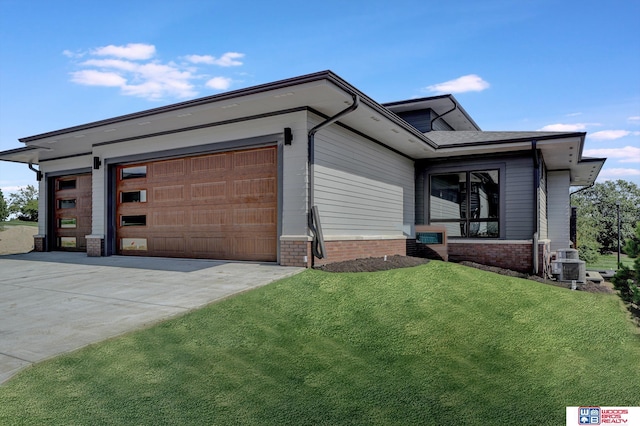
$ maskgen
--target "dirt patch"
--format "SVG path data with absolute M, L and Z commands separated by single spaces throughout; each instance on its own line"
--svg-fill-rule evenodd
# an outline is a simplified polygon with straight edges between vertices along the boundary
M 317 266 L 314 268 L 328 272 L 374 272 L 409 267 L 418 266 L 429 262 L 429 259 L 396 255 L 385 258 L 365 258 L 333 263 Z M 462 265 L 479 269 L 507 276 L 527 279 L 546 284 L 571 289 L 571 283 L 559 282 L 545 279 L 541 277 L 497 267 L 484 265 L 475 262 L 463 261 Z M 588 281 L 584 284 L 578 283 L 576 289 L 580 291 L 585 291 L 595 293 L 602 293 L 615 294 L 612 285 L 607 282 L 599 284 Z
M 33 226 L 15 225 L 4 225 L 4 227 L 0 229 L 0 255 L 26 253 L 32 251 L 34 247 L 34 241 L 33 236 L 38 234 L 38 228 Z
M 395 255 L 393 256 L 387 256 L 386 259 L 382 257 L 376 258 L 365 258 L 347 261 L 331 263 L 327 265 L 320 265 L 313 268 L 329 272 L 372 272 L 417 266 L 428 263 L 429 259 L 406 256 Z

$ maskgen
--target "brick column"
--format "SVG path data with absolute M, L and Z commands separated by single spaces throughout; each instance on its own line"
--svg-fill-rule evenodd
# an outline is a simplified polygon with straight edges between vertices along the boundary
M 38 252 L 42 252 L 46 251 L 46 237 L 45 235 L 37 234 L 39 235 L 34 235 L 34 251 Z
M 87 256 L 92 257 L 99 257 L 104 256 L 104 235 L 86 235 L 87 247 Z

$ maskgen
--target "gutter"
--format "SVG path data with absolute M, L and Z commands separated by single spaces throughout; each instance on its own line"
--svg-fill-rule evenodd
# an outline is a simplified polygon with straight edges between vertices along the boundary
M 454 111 L 458 108 L 458 105 L 456 101 L 451 97 L 449 97 L 449 99 L 453 104 L 453 108 L 437 116 L 431 120 L 429 128 L 429 132 L 433 130 L 433 123 L 437 120 L 450 113 Z
M 36 178 L 39 183 L 42 179 L 42 172 L 39 170 L 34 168 L 32 162 L 29 162 L 28 165 L 29 169 L 36 173 Z
M 311 266 L 313 266 L 315 257 L 321 259 L 325 257 L 325 248 L 320 225 L 318 209 L 314 204 L 314 186 L 315 164 L 315 134 L 323 128 L 332 124 L 357 109 L 360 103 L 360 95 L 351 92 L 347 92 L 352 96 L 353 103 L 343 110 L 325 120 L 311 129 L 308 134 L 308 227 L 312 234 L 312 244 L 311 248 L 312 252 Z

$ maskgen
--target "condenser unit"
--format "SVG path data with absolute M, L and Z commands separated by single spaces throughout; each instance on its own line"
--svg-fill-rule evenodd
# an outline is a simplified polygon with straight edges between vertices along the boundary
M 559 281 L 566 282 L 570 282 L 574 281 L 582 283 L 586 283 L 586 264 L 584 261 L 576 259 L 568 259 L 557 259 L 552 262 L 552 275 Z

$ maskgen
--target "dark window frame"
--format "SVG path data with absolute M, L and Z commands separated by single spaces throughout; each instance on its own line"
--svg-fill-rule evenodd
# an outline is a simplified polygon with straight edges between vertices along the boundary
M 503 173 L 500 167 L 481 167 L 458 170 L 431 172 L 428 176 L 428 187 L 425 195 L 429 199 L 427 215 L 429 223 L 436 224 L 459 224 L 461 236 L 455 236 L 449 233 L 448 238 L 487 239 L 497 239 L 501 238 L 502 229 L 503 203 Z M 431 201 L 433 181 L 434 177 L 450 175 L 461 175 L 464 174 L 464 193 L 459 192 L 464 205 L 460 207 L 460 217 L 442 218 L 432 218 L 433 206 Z M 489 205 L 491 206 L 490 211 L 494 214 L 489 217 L 473 217 L 473 215 L 468 215 L 467 212 L 473 211 L 472 204 L 476 194 L 478 194 L 478 184 L 471 179 L 473 174 L 490 173 L 497 173 L 497 183 L 492 195 L 495 199 Z M 470 231 L 474 228 L 478 231 L 482 224 L 486 224 L 487 232 L 491 227 L 491 232 L 486 234 L 478 235 L 477 233 L 470 235 Z M 451 201 L 460 204 L 459 200 Z

